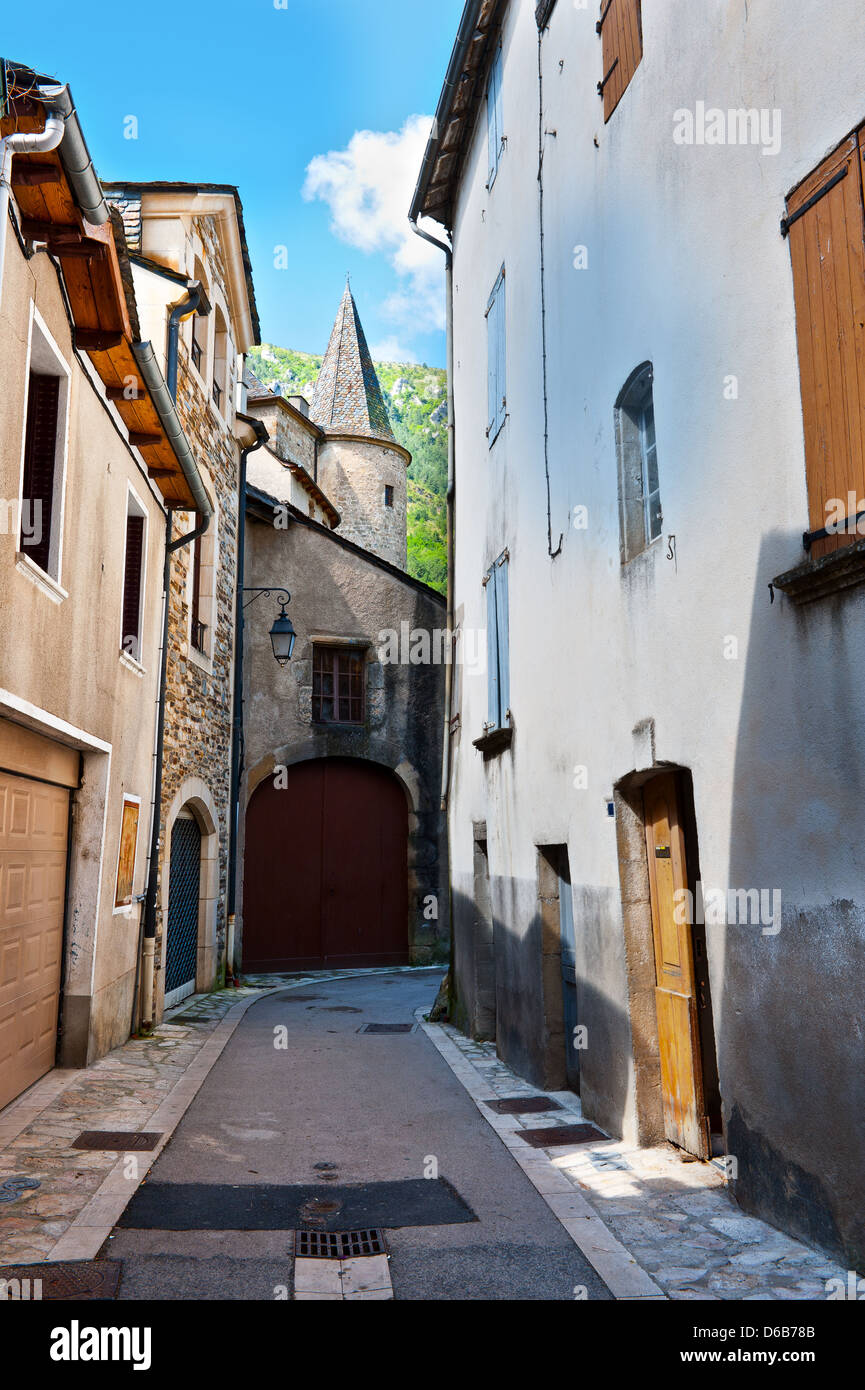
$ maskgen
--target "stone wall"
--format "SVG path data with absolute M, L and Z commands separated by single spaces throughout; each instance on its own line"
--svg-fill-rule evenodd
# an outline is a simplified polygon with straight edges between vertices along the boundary
M 319 448 L 318 467 L 318 483 L 341 515 L 340 534 L 403 570 L 407 565 L 407 465 L 411 457 L 399 447 L 356 437 L 328 435 Z M 393 487 L 393 505 L 388 507 L 385 502 L 385 486 Z

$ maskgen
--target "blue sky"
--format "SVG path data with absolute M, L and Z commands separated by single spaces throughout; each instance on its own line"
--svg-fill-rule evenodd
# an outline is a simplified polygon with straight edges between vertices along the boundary
M 303 350 L 323 352 L 348 271 L 371 347 L 443 366 L 441 254 L 404 235 L 403 224 L 428 127 L 408 119 L 434 113 L 464 0 L 275 0 L 198 0 L 155 0 L 131 9 L 98 0 L 82 5 L 62 0 L 40 0 L 39 5 L 9 7 L 2 25 L 3 54 L 69 82 L 97 170 L 105 178 L 158 179 L 235 183 L 241 192 L 264 340 Z M 273 267 L 276 246 L 288 247 L 288 270 Z M 137 117 L 138 139 L 124 139 L 127 116 Z M 352 138 L 364 130 L 390 136 L 388 140 Z

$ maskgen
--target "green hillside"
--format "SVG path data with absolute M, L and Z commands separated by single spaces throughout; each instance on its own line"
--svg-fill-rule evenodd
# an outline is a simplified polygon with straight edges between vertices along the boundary
M 444 593 L 446 588 L 446 502 L 447 468 L 446 371 L 416 364 L 375 363 L 395 437 L 414 456 L 408 477 L 408 573 Z M 322 362 L 322 357 L 265 344 L 248 352 L 247 362 L 252 371 L 267 387 L 278 383 L 285 394 L 300 394 L 310 400 Z

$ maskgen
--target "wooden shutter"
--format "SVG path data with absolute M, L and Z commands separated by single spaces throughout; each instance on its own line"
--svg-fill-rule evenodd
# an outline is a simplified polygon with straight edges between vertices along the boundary
M 604 99 L 604 120 L 608 121 L 625 91 L 642 59 L 643 46 L 642 41 L 641 0 L 602 0 L 600 19 L 597 26 L 602 40 L 602 55 L 603 76 L 598 88 Z
M 502 82 L 502 50 L 498 47 L 491 68 L 487 91 L 488 157 L 488 188 L 492 186 L 496 176 L 500 157 L 503 133 Z
M 507 727 L 510 704 L 509 673 L 509 631 L 508 558 L 504 556 L 498 560 L 494 568 L 495 579 L 498 640 L 499 726 Z
M 502 270 L 492 293 L 487 310 L 488 385 L 488 437 L 491 443 L 504 423 L 506 411 L 506 323 L 505 276 Z
M 123 599 L 122 647 L 126 653 L 140 660 L 140 604 L 143 561 L 144 517 L 128 514 L 127 519 Z
M 60 382 L 59 378 L 31 372 L 29 382 L 25 444 L 23 502 L 31 507 L 30 527 L 33 531 L 33 539 L 29 540 L 22 534 L 22 548 L 41 569 L 47 572 L 50 556 Z M 37 524 L 41 509 L 41 524 Z
M 492 728 L 500 727 L 498 634 L 496 592 L 495 565 L 486 576 L 487 618 L 487 662 L 488 684 L 488 726 Z
M 808 177 L 788 200 L 786 221 L 792 261 L 809 506 L 809 533 L 823 529 L 828 522 L 827 506 L 833 498 L 844 502 L 844 515 L 853 518 L 865 499 L 865 250 L 863 246 L 862 131 L 851 137 Z M 815 540 L 810 553 L 816 559 L 858 539 L 852 519 L 849 531 Z M 855 493 L 854 505 L 847 507 L 848 493 Z

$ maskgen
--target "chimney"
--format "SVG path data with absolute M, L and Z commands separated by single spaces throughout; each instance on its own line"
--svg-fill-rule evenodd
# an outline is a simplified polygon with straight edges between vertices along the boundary
M 300 395 L 293 395 L 288 397 L 289 403 L 298 411 L 308 419 L 310 416 L 310 408 L 309 403 L 306 398 Z

